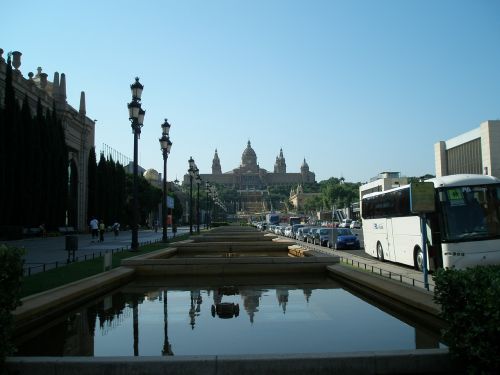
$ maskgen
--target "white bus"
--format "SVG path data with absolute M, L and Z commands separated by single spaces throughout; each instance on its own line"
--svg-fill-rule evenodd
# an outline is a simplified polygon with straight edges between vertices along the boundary
M 500 264 L 500 180 L 492 176 L 463 174 L 439 177 L 427 180 L 435 184 L 436 213 L 427 214 L 428 260 L 428 270 L 434 270 L 441 267 L 462 269 L 477 265 Z M 410 212 L 410 184 L 386 191 L 371 193 L 362 197 L 361 206 L 365 252 L 383 261 L 385 260 L 409 265 L 421 270 L 423 265 L 421 226 L 419 217 Z

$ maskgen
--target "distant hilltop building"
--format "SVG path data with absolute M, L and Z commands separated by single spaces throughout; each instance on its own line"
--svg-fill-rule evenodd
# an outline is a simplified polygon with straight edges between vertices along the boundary
M 276 159 L 274 167 L 274 172 L 270 172 L 260 167 L 257 161 L 257 156 L 251 145 L 249 140 L 247 146 L 243 152 L 240 166 L 226 173 L 222 173 L 220 159 L 216 148 L 212 164 L 212 174 L 199 174 L 203 181 L 223 185 L 228 188 L 239 190 L 265 190 L 268 186 L 285 185 L 294 185 L 315 182 L 315 174 L 309 170 L 309 167 L 305 159 L 301 165 L 299 173 L 287 173 L 285 160 L 282 148 Z M 189 175 L 185 174 L 183 183 L 189 186 Z
M 305 159 L 301 165 L 299 173 L 287 173 L 285 159 L 281 148 L 276 160 L 273 173 L 259 167 L 257 160 L 257 156 L 251 145 L 249 140 L 247 146 L 243 152 L 240 166 L 226 173 L 222 173 L 220 159 L 216 148 L 212 164 L 212 174 L 199 174 L 203 181 L 220 185 L 238 192 L 239 198 L 234 202 L 230 202 L 234 207 L 234 211 L 249 213 L 255 213 L 277 209 L 279 207 L 273 207 L 268 197 L 267 188 L 275 186 L 284 185 L 288 186 L 315 182 L 315 174 L 309 170 L 309 167 Z M 190 185 L 190 180 L 189 175 L 185 174 L 183 181 L 183 185 Z

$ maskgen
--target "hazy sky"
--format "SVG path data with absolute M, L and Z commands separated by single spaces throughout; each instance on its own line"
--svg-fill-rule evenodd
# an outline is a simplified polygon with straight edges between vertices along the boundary
M 173 144 L 168 164 L 168 180 L 181 179 L 188 167 L 187 159 L 192 155 L 202 173 L 210 173 L 214 149 L 218 149 L 223 173 L 238 167 L 248 139 L 252 144 L 261 167 L 272 172 L 276 157 L 282 147 L 289 172 L 298 172 L 304 156 L 318 180 L 341 176 L 352 182 L 365 181 L 382 171 L 399 171 L 408 176 L 435 174 L 433 144 L 475 128 L 484 120 L 500 118 L 500 0 L 493 0 L 289 1 L 282 0 L 224 1 L 102 1 L 39 1 L 15 0 L 3 4 L 0 26 L 0 47 L 7 51 L 23 52 L 21 70 L 24 76 L 41 66 L 52 81 L 55 71 L 66 74 L 68 103 L 78 109 L 81 90 L 86 92 L 87 116 L 97 120 L 95 145 L 98 153 L 104 142 L 129 157 L 133 156 L 133 139 L 126 104 L 131 101 L 130 86 L 137 75 L 144 86 L 142 102 L 146 115 L 139 145 L 140 165 L 162 171 L 163 162 L 158 140 L 164 117 L 169 119 Z

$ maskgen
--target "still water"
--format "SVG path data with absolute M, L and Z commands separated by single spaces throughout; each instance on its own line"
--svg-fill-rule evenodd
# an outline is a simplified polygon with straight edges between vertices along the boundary
M 136 356 L 310 353 L 433 348 L 441 347 L 439 333 L 411 325 L 405 318 L 401 320 L 348 291 L 332 279 L 325 279 L 319 282 L 297 284 L 291 283 L 266 285 L 261 282 L 253 284 L 237 283 L 188 283 L 189 287 L 182 287 L 168 281 L 134 282 L 51 323 L 32 332 L 27 336 L 17 338 L 18 356 Z

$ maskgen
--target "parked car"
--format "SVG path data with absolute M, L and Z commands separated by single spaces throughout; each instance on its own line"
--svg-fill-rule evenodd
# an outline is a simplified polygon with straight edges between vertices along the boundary
M 292 226 L 292 232 L 291 237 L 295 239 L 297 239 L 297 232 L 299 228 L 305 227 L 305 225 L 303 224 L 295 224 L 293 225 Z
M 312 227 L 308 232 L 306 235 L 306 242 L 314 244 L 314 239 L 315 233 L 321 228 L 319 227 Z
M 284 231 L 284 235 L 287 237 L 291 237 L 292 230 L 292 226 L 286 226 L 285 230 Z
M 353 220 L 350 225 L 350 228 L 353 229 L 360 229 L 361 227 L 361 223 L 359 221 Z
M 305 242 L 306 240 L 307 233 L 308 233 L 311 227 L 304 227 L 306 226 L 298 228 L 296 235 L 296 240 L 303 241 Z
M 334 228 L 321 228 L 315 233 L 314 240 L 314 244 L 322 246 L 326 246 L 331 236 L 332 231 L 333 233 Z
M 327 246 L 331 248 L 335 248 L 336 250 L 343 249 L 360 249 L 360 242 L 357 236 L 348 228 L 338 228 L 334 231 L 332 231 L 331 235 L 328 241 Z

